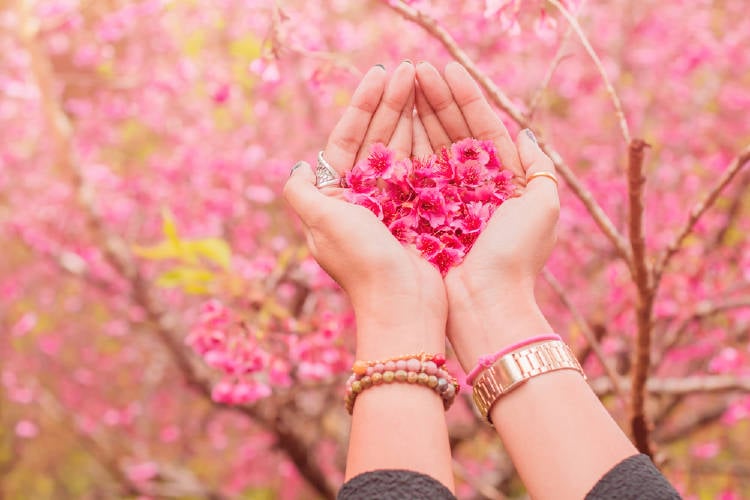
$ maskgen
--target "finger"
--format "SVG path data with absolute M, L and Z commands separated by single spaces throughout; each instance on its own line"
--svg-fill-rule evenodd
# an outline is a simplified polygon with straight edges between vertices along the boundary
M 368 155 L 371 145 L 375 143 L 388 144 L 396 128 L 403 110 L 413 92 L 415 68 L 410 61 L 403 61 L 396 69 L 387 85 L 381 101 L 373 116 L 356 157 L 355 163 Z
M 412 86 L 412 90 L 403 108 L 397 124 L 389 142 L 388 147 L 395 152 L 395 158 L 400 159 L 411 157 L 413 136 L 413 124 L 412 124 L 414 112 L 414 89 Z
M 440 151 L 442 148 L 450 145 L 451 141 L 448 135 L 440 121 L 424 95 L 419 85 L 416 85 L 415 92 L 415 97 L 416 109 L 422 125 L 427 135 L 433 151 Z
M 413 135 L 412 156 L 416 158 L 424 158 L 430 156 L 433 152 L 433 150 L 426 130 L 419 115 L 415 114 L 413 121 Z
M 331 200 L 315 186 L 316 178 L 312 169 L 308 163 L 304 162 L 300 162 L 293 169 L 289 178 L 284 187 L 284 197 L 295 212 L 307 227 L 311 227 L 317 225 L 318 221 L 327 214 L 330 209 L 330 204 Z
M 446 67 L 444 72 L 446 81 L 455 100 L 460 109 L 473 137 L 482 140 L 489 140 L 493 142 L 504 167 L 509 169 L 522 179 L 524 174 L 516 147 L 503 123 L 485 98 L 478 85 L 462 65 L 456 62 L 451 62 Z
M 387 80 L 387 75 L 383 66 L 375 65 L 367 72 L 352 96 L 351 102 L 329 136 L 324 153 L 326 161 L 342 175 L 353 165 L 370 123 L 377 109 L 384 91 Z
M 471 136 L 470 130 L 447 84 L 436 68 L 425 62 L 418 64 L 416 72 L 418 82 L 426 98 L 452 142 Z
M 534 173 L 545 172 L 555 175 L 555 168 L 553 163 L 549 157 L 540 149 L 532 132 L 527 128 L 518 133 L 517 142 L 520 160 L 525 171 L 526 178 Z M 532 197 L 541 202 L 551 202 L 550 206 L 559 206 L 559 201 L 557 185 L 551 178 L 539 176 L 528 182 L 525 190 L 524 197 Z

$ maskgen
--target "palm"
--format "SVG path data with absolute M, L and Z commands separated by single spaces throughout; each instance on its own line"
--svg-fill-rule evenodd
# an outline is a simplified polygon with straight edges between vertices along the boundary
M 471 276 L 474 280 L 490 275 L 490 269 L 496 271 L 505 267 L 535 275 L 548 257 L 553 242 L 557 207 L 557 195 L 550 180 L 535 186 L 533 190 L 526 188 L 525 183 L 527 172 L 520 160 L 518 151 L 501 121 L 483 96 L 477 85 L 465 69 L 456 63 L 449 64 L 442 76 L 433 66 L 422 62 L 417 69 L 419 91 L 416 96 L 416 106 L 424 128 L 424 133 L 432 148 L 437 149 L 468 137 L 492 141 L 504 166 L 512 171 L 519 186 L 519 196 L 506 201 L 496 210 L 484 231 L 462 263 L 448 274 Z M 528 259 L 530 247 L 533 255 Z M 530 170 L 538 166 L 528 165 Z

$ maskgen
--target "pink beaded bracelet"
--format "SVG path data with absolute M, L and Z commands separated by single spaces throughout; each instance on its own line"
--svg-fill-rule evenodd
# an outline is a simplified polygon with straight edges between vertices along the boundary
M 467 374 L 466 383 L 468 385 L 472 385 L 477 376 L 485 369 L 491 366 L 501 357 L 513 351 L 531 344 L 544 341 L 553 340 L 561 340 L 560 336 L 556 334 L 546 334 L 528 338 L 510 345 L 495 353 L 490 355 L 480 356 L 477 365 Z
M 460 389 L 459 383 L 443 366 L 446 358 L 441 354 L 432 355 L 421 353 L 420 354 L 403 356 L 377 361 L 367 361 L 357 360 L 352 367 L 352 376 L 347 380 L 345 398 L 345 406 L 348 412 L 352 414 L 355 401 L 360 393 L 369 388 L 377 385 L 404 382 L 409 384 L 422 385 L 436 392 L 441 399 L 446 410 L 452 405 Z

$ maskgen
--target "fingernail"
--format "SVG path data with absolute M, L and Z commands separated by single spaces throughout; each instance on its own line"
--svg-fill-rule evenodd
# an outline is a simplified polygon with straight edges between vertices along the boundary
M 532 130 L 528 128 L 527 128 L 523 130 L 526 134 L 534 143 L 538 145 L 538 142 Z
M 296 169 L 306 164 L 304 161 L 299 161 L 291 168 L 290 173 L 290 177 L 293 175 Z
M 386 69 L 384 65 L 382 64 L 375 64 L 374 66 L 382 68 L 384 70 Z
M 401 62 L 404 63 L 412 64 L 413 66 L 413 62 L 409 59 L 405 59 Z

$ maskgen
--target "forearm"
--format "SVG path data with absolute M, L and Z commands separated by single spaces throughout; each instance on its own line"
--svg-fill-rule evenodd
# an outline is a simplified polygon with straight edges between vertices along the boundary
M 346 471 L 346 480 L 364 472 L 380 469 L 404 469 L 420 472 L 436 479 L 450 489 L 454 490 L 448 435 L 442 398 L 433 390 L 423 385 L 404 383 L 390 383 L 368 388 L 358 395 L 354 406 Z M 358 335 L 357 360 L 380 360 L 392 357 L 423 352 L 430 354 L 444 353 L 444 320 L 428 313 L 413 311 L 406 317 L 393 310 L 386 321 L 373 321 L 378 316 L 373 314 L 364 315 L 360 309 L 358 316 Z
M 534 377 L 498 400 L 491 411 L 492 421 L 532 498 L 583 498 L 596 482 L 616 464 L 637 452 L 628 439 L 613 420 L 580 374 L 570 370 L 562 370 Z M 451 321 L 451 328 L 461 328 L 464 324 L 474 325 L 475 330 L 471 332 L 454 332 L 453 337 L 475 340 L 461 347 L 472 367 L 479 355 L 494 352 L 514 342 L 553 331 L 532 298 L 517 291 L 509 294 L 500 293 L 494 301 L 489 295 L 471 308 L 461 308 Z

